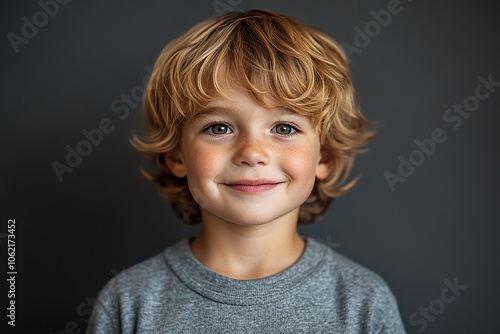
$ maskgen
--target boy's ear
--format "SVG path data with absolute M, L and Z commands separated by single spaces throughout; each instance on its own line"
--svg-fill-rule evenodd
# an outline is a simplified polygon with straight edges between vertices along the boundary
M 172 150 L 168 152 L 164 153 L 165 161 L 165 162 L 167 166 L 174 175 L 179 178 L 185 177 L 187 174 L 186 167 L 185 165 L 183 156 L 181 151 L 179 147 L 177 147 Z
M 327 178 L 332 170 L 334 166 L 334 161 L 335 159 L 333 150 L 325 148 L 322 145 L 320 153 L 320 157 L 316 169 L 316 178 L 320 179 L 321 180 Z

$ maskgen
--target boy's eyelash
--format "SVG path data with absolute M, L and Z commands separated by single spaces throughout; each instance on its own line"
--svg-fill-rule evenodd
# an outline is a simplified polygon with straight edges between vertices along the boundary
M 283 137 L 291 137 L 298 133 L 302 132 L 297 124 L 294 123 L 289 121 L 279 121 L 274 124 L 272 128 L 274 128 L 279 125 L 286 125 L 292 127 L 295 131 L 294 133 L 283 135 L 280 136 Z M 203 128 L 202 132 L 207 133 L 210 135 L 215 136 L 221 136 L 219 135 L 211 134 L 207 132 L 207 130 L 216 125 L 223 125 L 227 127 L 233 131 L 229 125 L 222 121 L 213 121 L 208 124 Z
M 291 127 L 296 131 L 293 133 L 282 135 L 279 137 L 284 137 L 286 138 L 295 136 L 297 133 L 301 133 L 301 131 L 299 127 L 295 123 L 287 121 L 279 121 L 281 122 L 277 122 L 273 127 L 273 128 L 279 125 L 286 125 Z
M 225 123 L 221 121 L 213 121 L 206 125 L 202 131 L 203 132 L 213 136 L 219 136 L 221 135 L 212 134 L 207 132 L 212 126 L 219 125 L 223 125 L 227 127 L 232 131 L 231 127 L 230 127 Z

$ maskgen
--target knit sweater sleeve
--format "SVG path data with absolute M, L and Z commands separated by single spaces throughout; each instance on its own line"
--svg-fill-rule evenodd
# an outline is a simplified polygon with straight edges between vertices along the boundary
M 374 306 L 372 322 L 372 327 L 375 333 L 386 334 L 397 334 L 406 333 L 403 322 L 401 318 L 396 299 L 388 286 L 384 284 L 381 288 L 378 294 L 376 303 Z
M 121 333 L 120 328 L 119 303 L 117 295 L 113 291 L 116 287 L 116 282 L 112 280 L 107 285 L 100 293 L 95 303 L 93 311 L 90 318 L 86 332 L 86 334 L 115 334 Z

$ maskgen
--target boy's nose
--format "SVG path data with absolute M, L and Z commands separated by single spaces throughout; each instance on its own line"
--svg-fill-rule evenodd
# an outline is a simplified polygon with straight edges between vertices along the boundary
M 270 161 L 271 155 L 270 157 L 269 151 L 265 144 L 262 140 L 252 137 L 247 137 L 241 141 L 240 145 L 238 145 L 236 152 L 234 156 L 234 163 L 238 165 L 256 166 L 259 165 L 267 165 Z

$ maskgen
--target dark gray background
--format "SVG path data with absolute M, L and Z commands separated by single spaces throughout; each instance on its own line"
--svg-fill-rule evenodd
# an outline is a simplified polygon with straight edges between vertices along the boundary
M 111 110 L 111 102 L 141 85 L 148 65 L 152 65 L 162 48 L 171 40 L 201 20 L 218 14 L 211 1 L 71 1 L 60 9 L 16 55 L 6 35 L 10 32 L 21 34 L 24 16 L 30 20 L 41 9 L 36 1 L 5 1 L 1 5 L 1 113 L 1 246 L 1 327 L 6 326 L 6 220 L 16 218 L 17 314 L 15 333 L 83 332 L 91 308 L 87 305 L 110 278 L 122 269 L 156 254 L 182 237 L 196 234 L 198 229 L 185 226 L 174 217 L 169 205 L 159 199 L 156 188 L 140 178 L 139 165 L 148 166 L 146 162 L 127 142 L 132 130 L 140 131 L 143 122 L 138 108 L 131 108 L 130 115 L 122 120 Z M 410 315 L 440 298 L 445 279 L 468 287 L 427 326 L 424 333 L 500 333 L 500 294 L 498 189 L 500 185 L 498 156 L 500 87 L 454 131 L 442 118 L 445 111 L 474 93 L 480 75 L 500 81 L 499 11 L 495 1 L 459 1 L 401 0 L 402 10 L 357 54 L 352 54 L 352 75 L 366 116 L 380 124 L 379 133 L 369 152 L 358 157 L 354 170 L 363 174 L 355 190 L 334 202 L 323 221 L 299 230 L 303 234 L 317 237 L 352 259 L 379 273 L 390 285 L 399 302 L 400 311 L 410 334 L 423 328 L 409 323 Z M 355 26 L 362 28 L 373 19 L 369 11 L 386 9 L 388 1 L 242 1 L 233 9 L 269 8 L 324 30 L 339 41 L 354 45 Z M 428 138 L 435 128 L 443 128 L 448 138 L 392 193 L 384 177 L 384 171 L 397 172 L 399 155 L 407 158 L 416 147 L 414 140 Z M 73 148 L 84 138 L 82 130 L 95 129 L 103 118 L 109 118 L 115 127 L 72 173 L 63 174 L 64 182 L 59 182 L 50 164 L 54 161 L 64 162 L 67 144 Z

